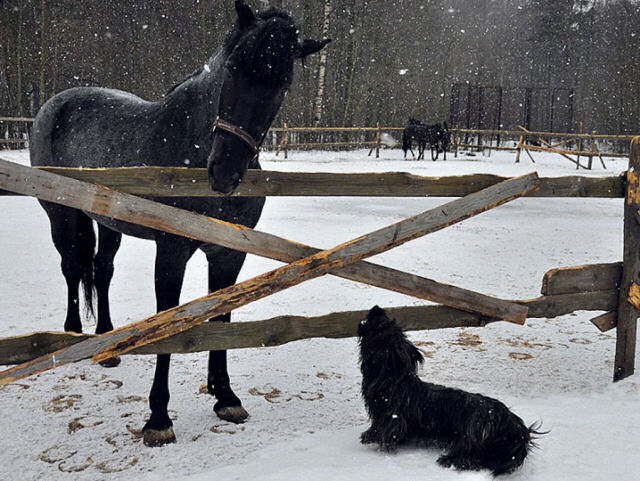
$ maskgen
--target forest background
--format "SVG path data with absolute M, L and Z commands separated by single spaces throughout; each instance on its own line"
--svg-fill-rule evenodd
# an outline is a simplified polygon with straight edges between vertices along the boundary
M 332 37 L 325 55 L 309 58 L 297 68 L 294 85 L 273 125 L 321 126 L 401 126 L 412 116 L 427 122 L 449 120 L 453 85 L 500 86 L 516 97 L 503 105 L 505 119 L 513 119 L 512 124 L 522 117 L 521 93 L 527 88 L 571 93 L 571 131 L 583 121 L 585 130 L 619 134 L 640 133 L 640 5 L 634 0 L 248 0 L 255 9 L 270 5 L 287 8 L 299 19 L 304 37 Z M 52 95 L 72 86 L 91 85 L 123 89 L 150 100 L 158 100 L 176 83 L 204 64 L 218 47 L 235 19 L 232 0 L 54 0 L 0 0 L 0 116 L 33 116 L 41 104 Z

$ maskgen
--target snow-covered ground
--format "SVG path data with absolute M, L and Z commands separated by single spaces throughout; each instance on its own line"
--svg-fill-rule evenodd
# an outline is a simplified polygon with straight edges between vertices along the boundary
M 489 480 L 489 473 L 459 473 L 436 466 L 437 451 L 409 448 L 392 455 L 358 444 L 359 433 L 368 426 L 360 392 L 356 339 L 330 340 L 304 340 L 276 348 L 237 350 L 229 354 L 232 383 L 252 417 L 240 427 L 218 420 L 212 412 L 213 399 L 199 392 L 206 375 L 206 354 L 173 356 L 170 409 L 179 443 L 156 449 L 145 448 L 137 434 L 149 412 L 146 401 L 154 365 L 153 357 L 127 356 L 119 368 L 107 370 L 86 361 L 54 370 L 0 389 L 3 434 L 0 438 L 0 480 L 208 480 L 212 479 L 263 480 Z M 557 318 L 529 320 L 524 327 L 498 322 L 484 328 L 416 332 L 409 334 L 426 355 L 421 378 L 500 398 L 529 424 L 540 420 L 548 431 L 521 470 L 504 479 L 525 480 L 640 480 L 640 379 L 637 375 L 619 383 L 611 383 L 615 334 L 602 334 L 588 321 L 598 313 L 584 311 Z M 622 252 L 622 199 L 520 199 L 371 259 L 376 262 L 503 298 L 532 298 L 538 296 L 543 273 L 554 267 L 621 260 Z M 65 286 L 49 235 L 47 217 L 34 199 L 2 196 L 0 214 L 0 336 L 7 336 L 36 331 L 61 329 L 65 310 Z M 446 201 L 433 198 L 269 198 L 258 228 L 297 241 L 326 248 L 423 211 Z M 576 175 L 573 164 L 558 156 L 536 154 L 534 165 L 525 155 L 518 165 L 512 152 L 437 161 L 403 161 L 401 150 L 382 150 L 380 159 L 366 156 L 367 151 L 290 153 L 288 161 L 267 152 L 262 158 L 264 168 L 277 170 L 350 172 L 407 171 L 421 175 L 449 175 L 482 172 L 511 176 L 536 171 L 542 176 Z M 423 301 L 326 275 L 233 312 L 234 322 L 263 319 L 282 314 L 317 315 L 336 311 L 419 304 Z M 112 313 L 118 327 L 150 315 L 154 307 L 152 276 L 154 250 L 148 242 L 127 237 L 118 256 L 112 291 Z M 198 253 L 189 264 L 182 300 L 188 300 L 206 294 L 205 257 Z M 241 274 L 242 281 L 279 265 L 275 262 L 250 256 Z M 607 171 L 596 161 L 593 172 L 579 171 L 580 175 L 617 175 L 626 168 L 626 161 L 607 159 Z M 28 164 L 28 153 L 1 151 L 0 157 Z

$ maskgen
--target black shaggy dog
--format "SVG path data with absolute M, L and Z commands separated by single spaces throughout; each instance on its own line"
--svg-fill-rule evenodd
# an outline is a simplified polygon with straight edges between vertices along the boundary
M 445 449 L 446 453 L 437 460 L 441 466 L 465 470 L 490 469 L 495 476 L 512 472 L 522 464 L 533 444 L 534 435 L 539 434 L 534 427 L 528 427 L 500 401 L 479 394 L 475 394 L 422 381 L 416 373 L 418 364 L 424 361 L 422 354 L 404 335 L 399 325 L 389 318 L 384 310 L 375 305 L 359 326 L 361 371 L 363 376 L 362 393 L 371 421 L 371 427 L 361 434 L 361 442 L 365 444 L 377 443 L 383 450 L 395 450 L 397 446 L 409 442 L 416 442 Z

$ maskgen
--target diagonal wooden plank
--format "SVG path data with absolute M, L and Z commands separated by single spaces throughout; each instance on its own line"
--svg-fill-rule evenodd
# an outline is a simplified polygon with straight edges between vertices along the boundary
M 106 188 L 15 164 L 0 159 L 0 186 L 14 191 L 71 207 L 122 220 L 139 224 L 234 249 L 286 262 L 291 262 L 318 253 L 320 250 L 239 225 L 228 223 L 127 194 L 116 192 Z M 444 285 L 430 279 L 365 262 L 360 262 L 348 268 L 333 272 L 334 275 L 465 310 L 517 323 L 525 322 L 522 314 L 513 303 L 460 288 Z M 494 192 L 490 185 L 485 192 L 470 194 L 466 200 L 460 199 L 441 206 L 454 217 L 456 210 L 477 198 Z M 540 181 L 537 177 L 528 179 L 531 183 L 529 192 L 534 191 Z
M 91 357 L 97 362 L 187 330 L 211 318 L 305 281 L 323 275 L 331 270 L 343 267 L 466 219 L 525 194 L 535 186 L 537 175 L 531 174 L 507 181 L 474 194 L 415 216 L 327 250 L 318 253 L 262 275 L 152 316 L 144 320 L 79 343 L 0 373 L 0 386 L 30 375 L 48 370 L 60 365 Z M 524 320 L 527 310 L 525 306 L 519 306 Z

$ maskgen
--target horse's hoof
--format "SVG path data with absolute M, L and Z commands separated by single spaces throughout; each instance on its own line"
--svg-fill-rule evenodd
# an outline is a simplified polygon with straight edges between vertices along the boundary
M 163 430 L 149 429 L 144 430 L 143 435 L 143 442 L 146 446 L 151 447 L 157 447 L 176 442 L 176 438 L 172 427 L 171 426 Z
M 216 414 L 220 419 L 238 424 L 244 422 L 249 416 L 248 412 L 241 406 L 229 406 L 226 407 L 215 409 Z
M 116 356 L 109 358 L 99 362 L 100 365 L 105 368 L 110 368 L 117 367 L 121 362 L 121 361 L 120 357 Z

